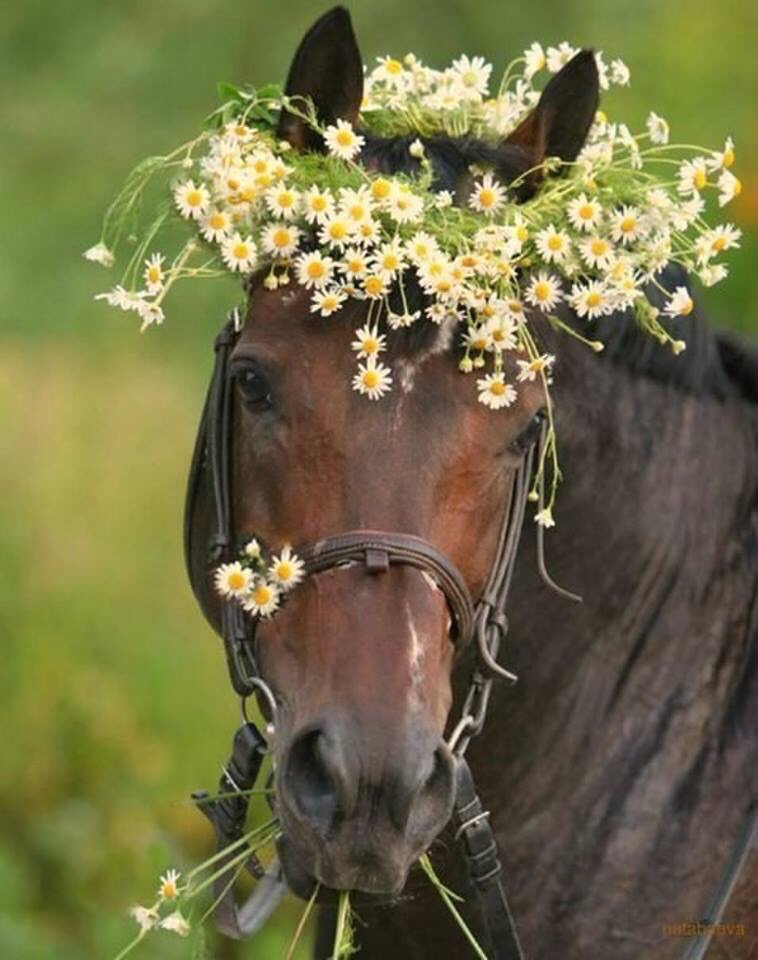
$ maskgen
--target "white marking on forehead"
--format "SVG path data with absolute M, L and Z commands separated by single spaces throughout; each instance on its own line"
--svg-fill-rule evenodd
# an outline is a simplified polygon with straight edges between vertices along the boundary
M 423 676 L 421 668 L 424 649 L 423 641 L 417 630 L 410 607 L 406 605 L 407 620 L 410 640 L 409 649 L 409 663 L 411 683 L 409 694 L 409 701 L 412 707 L 418 706 L 420 699 L 420 691 L 423 685 Z
M 401 390 L 407 394 L 413 389 L 415 381 L 416 370 L 414 362 L 406 360 L 399 360 L 396 365 L 398 376 L 398 382 Z
M 298 295 L 298 291 L 297 287 L 292 288 L 285 293 L 282 298 L 282 303 L 286 306 L 290 305 L 297 299 Z

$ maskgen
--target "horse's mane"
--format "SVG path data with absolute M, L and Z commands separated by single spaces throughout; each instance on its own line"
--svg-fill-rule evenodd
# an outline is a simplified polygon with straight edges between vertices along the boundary
M 605 348 L 600 357 L 625 368 L 637 376 L 666 384 L 688 394 L 713 397 L 721 400 L 740 399 L 753 404 L 758 403 L 758 350 L 735 336 L 715 331 L 698 306 L 689 316 L 667 321 L 666 325 L 673 337 L 685 341 L 687 350 L 676 356 L 639 327 L 631 313 L 616 313 L 593 322 L 592 335 L 604 343 Z M 505 181 L 524 171 L 524 160 L 521 149 L 500 144 L 497 148 L 472 138 L 435 137 L 425 141 L 425 149 L 433 170 L 435 189 L 455 192 L 471 164 L 481 163 L 495 165 Z M 363 161 L 384 172 L 413 174 L 419 171 L 419 162 L 409 152 L 412 136 L 389 138 L 369 136 L 362 155 Z M 392 338 L 392 352 L 401 356 L 411 356 L 430 347 L 438 335 L 438 328 L 424 322 L 398 332 Z M 689 286 L 687 275 L 680 267 L 670 266 L 657 279 L 664 288 L 672 291 L 678 286 Z M 423 310 L 426 304 L 422 291 L 415 283 L 406 284 L 406 298 L 411 310 Z M 648 294 L 649 298 L 658 308 L 663 308 L 663 295 L 654 287 Z M 588 324 L 569 314 L 568 320 L 586 335 Z M 394 294 L 391 300 L 392 309 L 400 309 L 399 299 Z

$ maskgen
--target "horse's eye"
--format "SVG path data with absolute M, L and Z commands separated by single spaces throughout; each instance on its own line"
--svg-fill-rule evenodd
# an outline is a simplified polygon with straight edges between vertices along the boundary
M 267 377 L 258 366 L 250 364 L 238 367 L 235 373 L 235 378 L 245 403 L 249 408 L 262 409 L 270 407 L 273 402 L 271 387 Z
M 509 450 L 518 455 L 525 453 L 539 438 L 546 418 L 546 412 L 541 410 L 532 417 L 532 418 L 516 439 L 509 446 Z

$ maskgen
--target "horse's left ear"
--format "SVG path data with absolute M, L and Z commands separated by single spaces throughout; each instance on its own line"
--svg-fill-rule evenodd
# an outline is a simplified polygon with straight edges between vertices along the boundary
M 319 121 L 327 126 L 342 118 L 353 124 L 357 119 L 363 95 L 363 69 L 361 56 L 353 30 L 349 13 L 345 8 L 337 6 L 317 20 L 303 38 L 292 61 L 284 93 L 291 97 L 308 97 L 313 101 Z M 304 121 L 286 110 L 282 110 L 277 135 L 299 149 L 323 149 L 323 138 Z
M 590 50 L 581 50 L 547 83 L 535 108 L 503 142 L 502 147 L 516 147 L 525 152 L 529 167 L 539 166 L 546 157 L 555 156 L 566 162 L 574 162 L 585 142 L 599 104 L 599 77 L 594 53 Z M 531 177 L 529 195 L 535 190 L 540 177 Z

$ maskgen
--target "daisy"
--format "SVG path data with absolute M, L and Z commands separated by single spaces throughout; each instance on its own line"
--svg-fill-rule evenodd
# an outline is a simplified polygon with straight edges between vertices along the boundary
M 263 248 L 267 253 L 280 257 L 291 257 L 297 248 L 300 236 L 299 228 L 279 222 L 270 224 L 262 231 L 261 240 Z
M 706 160 L 702 157 L 697 157 L 692 160 L 683 161 L 680 166 L 678 174 L 679 178 L 678 191 L 684 194 L 699 192 L 707 185 L 707 177 Z
M 562 42 L 558 47 L 548 47 L 546 55 L 546 61 L 547 69 L 552 73 L 556 73 L 572 59 L 578 51 L 566 42 Z
M 742 186 L 741 181 L 726 169 L 723 169 L 718 179 L 717 183 L 719 191 L 719 205 L 723 207 L 733 199 L 741 194 Z
M 112 290 L 94 296 L 94 300 L 104 300 L 110 306 L 116 307 L 125 311 L 138 311 L 142 303 L 145 293 L 139 292 L 127 291 L 122 285 L 117 285 Z
M 385 177 L 379 177 L 371 183 L 370 190 L 372 198 L 381 203 L 388 201 L 391 195 L 393 188 L 393 183 Z
M 359 153 L 365 142 L 365 138 L 355 133 L 351 124 L 345 120 L 337 120 L 337 124 L 327 126 L 324 136 L 325 143 L 330 153 L 345 160 L 350 161 Z
M 153 909 L 137 905 L 130 910 L 130 914 L 135 920 L 139 926 L 142 933 L 149 931 L 155 926 L 159 918 L 157 912 Z
M 611 236 L 614 241 L 624 244 L 630 244 L 640 237 L 642 233 L 642 222 L 639 211 L 636 207 L 625 205 L 611 215 Z
M 488 216 L 492 216 L 503 204 L 505 192 L 501 184 L 497 183 L 491 173 L 486 173 L 480 183 L 475 184 L 469 200 L 469 206 L 475 210 Z
M 475 327 L 469 326 L 463 338 L 463 343 L 467 350 L 472 350 L 478 352 L 483 352 L 491 350 L 493 345 L 491 334 L 486 326 Z
M 83 253 L 83 257 L 90 262 L 94 262 L 106 267 L 112 266 L 115 261 L 114 255 L 107 247 L 104 243 L 100 242 L 89 248 Z
M 742 235 L 741 231 L 731 224 L 719 225 L 702 236 L 706 238 L 712 253 L 720 253 L 733 248 L 739 247 L 739 240 Z
M 336 215 L 324 221 L 319 233 L 319 241 L 323 244 L 330 246 L 335 249 L 340 250 L 351 241 L 354 231 L 354 225 L 344 216 Z
M 580 256 L 589 266 L 604 269 L 610 265 L 614 251 L 611 243 L 605 238 L 598 236 L 592 236 L 582 241 L 579 246 Z
M 542 258 L 548 263 L 554 262 L 559 263 L 565 259 L 570 250 L 570 241 L 567 233 L 557 230 L 552 224 L 539 232 L 535 238 L 536 247 Z
M 334 270 L 334 264 L 332 259 L 317 252 L 301 255 L 296 262 L 296 272 L 299 283 L 309 289 L 313 288 L 320 289 L 330 281 Z
M 631 75 L 628 66 L 620 59 L 615 59 L 611 62 L 610 69 L 611 80 L 617 85 L 628 86 L 630 82 Z
M 228 212 L 212 207 L 201 221 L 200 229 L 202 237 L 210 242 L 221 242 L 232 227 L 232 221 Z
M 612 308 L 611 298 L 604 284 L 590 280 L 584 284 L 578 283 L 573 284 L 569 301 L 571 305 L 579 317 L 585 317 L 592 319 L 610 312 Z
M 335 201 L 329 190 L 321 190 L 318 186 L 313 186 L 303 196 L 304 215 L 306 220 L 310 223 L 322 223 L 334 214 L 335 207 Z
M 383 297 L 387 289 L 387 282 L 386 278 L 373 272 L 365 277 L 362 284 L 363 290 L 366 295 L 369 299 L 379 299 Z
M 256 538 L 251 538 L 245 545 L 243 549 L 244 554 L 251 560 L 258 560 L 261 556 L 261 548 L 260 544 Z
M 252 269 L 256 261 L 257 249 L 250 236 L 242 238 L 238 232 L 222 240 L 221 249 L 222 258 L 230 270 L 244 272 Z
M 505 382 L 503 372 L 488 375 L 477 380 L 478 396 L 478 401 L 494 411 L 510 406 L 515 400 L 517 396 L 516 390 L 512 385 Z
M 180 936 L 185 937 L 189 935 L 191 929 L 190 925 L 178 909 L 160 921 L 159 926 L 163 929 L 173 932 Z
M 398 241 L 394 240 L 383 245 L 376 253 L 374 260 L 374 267 L 377 272 L 390 279 L 404 266 L 402 253 Z
M 583 193 L 569 203 L 567 210 L 569 220 L 574 228 L 580 231 L 588 231 L 596 228 L 602 215 L 602 207 L 596 200 L 590 199 Z
M 374 205 L 370 191 L 366 186 L 356 190 L 343 188 L 340 192 L 340 210 L 352 223 L 358 224 L 369 219 L 373 211 Z
M 662 145 L 668 144 L 669 138 L 669 125 L 666 120 L 655 113 L 651 111 L 648 116 L 646 123 L 647 130 L 652 143 Z
M 406 252 L 409 258 L 416 264 L 424 263 L 432 257 L 439 254 L 439 247 L 436 240 L 429 234 L 421 231 L 413 235 L 406 243 Z
M 409 146 L 409 155 L 417 159 L 423 159 L 425 155 L 425 151 L 424 144 L 417 137 Z
M 394 184 L 387 203 L 387 212 L 398 224 L 415 222 L 422 216 L 424 203 L 421 197 L 413 193 L 411 189 L 403 184 Z
M 357 352 L 358 356 L 365 359 L 375 356 L 384 351 L 386 347 L 386 336 L 378 334 L 378 328 L 376 324 L 372 325 L 367 324 L 357 330 L 355 334 L 356 338 L 351 345 L 352 349 Z
M 372 400 L 378 400 L 391 389 L 392 379 L 391 373 L 388 367 L 377 361 L 375 357 L 368 357 L 365 363 L 360 363 L 358 367 L 358 373 L 353 377 L 352 388 Z
M 165 318 L 164 312 L 161 306 L 141 299 L 135 308 L 142 321 L 140 332 L 144 332 L 149 326 L 162 324 Z
M 273 215 L 286 219 L 290 219 L 296 215 L 298 211 L 299 201 L 299 195 L 297 191 L 287 186 L 277 185 L 269 189 L 265 195 L 265 200 L 266 204 Z
M 735 160 L 734 143 L 730 136 L 726 141 L 723 150 L 719 152 L 713 152 L 712 156 L 708 164 L 711 169 L 716 170 L 723 168 L 728 168 L 732 166 Z
M 329 317 L 340 309 L 347 298 L 346 294 L 341 290 L 336 288 L 332 289 L 318 291 L 314 294 L 312 304 L 310 309 L 312 313 L 318 313 L 324 317 Z
M 470 57 L 463 55 L 454 61 L 447 75 L 452 79 L 454 90 L 467 100 L 479 100 L 487 96 L 489 78 L 492 70 L 492 65 L 488 64 L 481 56 Z
M 145 269 L 143 275 L 148 293 L 152 295 L 157 294 L 163 288 L 164 278 L 163 264 L 165 257 L 159 253 L 155 253 L 145 261 Z
M 240 599 L 248 593 L 253 580 L 253 573 L 238 561 L 219 566 L 214 575 L 214 584 L 217 592 L 223 597 Z
M 535 514 L 535 522 L 540 526 L 546 528 L 555 527 L 555 522 L 552 513 L 551 507 L 546 507 Z
M 537 73 L 546 67 L 546 59 L 544 51 L 540 43 L 534 42 L 524 53 L 525 66 L 524 73 L 525 78 L 529 80 Z
M 174 201 L 181 215 L 187 219 L 197 219 L 207 210 L 210 200 L 210 193 L 203 184 L 196 186 L 193 180 L 189 180 L 178 185 L 174 191 Z
M 368 269 L 368 261 L 364 252 L 357 248 L 348 248 L 344 253 L 339 265 L 349 279 L 355 279 L 364 275 Z
M 180 872 L 174 869 L 169 869 L 160 879 L 158 895 L 161 900 L 165 900 L 174 899 L 178 893 L 178 881 L 180 876 Z
M 550 354 L 544 354 L 528 361 L 516 360 L 520 371 L 517 377 L 518 382 L 534 381 L 538 375 L 548 374 L 555 361 L 555 357 Z
M 514 349 L 516 345 L 515 330 L 515 326 L 510 316 L 506 314 L 494 317 L 487 322 L 487 329 L 492 345 L 493 350 L 497 352 Z
M 686 287 L 682 286 L 678 286 L 670 296 L 664 311 L 667 314 L 672 317 L 689 315 L 694 308 L 694 304 Z
M 402 63 L 396 59 L 386 56 L 377 58 L 379 65 L 372 73 L 372 77 L 379 80 L 394 86 L 403 85 L 405 80 L 405 71 Z
M 531 279 L 524 298 L 531 304 L 537 307 L 543 312 L 551 311 L 562 298 L 562 293 L 559 280 L 554 275 L 550 275 L 543 271 Z
M 254 616 L 267 618 L 276 612 L 280 603 L 280 592 L 277 586 L 262 579 L 258 579 L 247 596 L 243 605 L 244 610 Z
M 355 236 L 356 242 L 363 246 L 369 247 L 375 244 L 378 240 L 380 236 L 380 227 L 376 220 L 369 219 L 359 224 Z
M 697 274 L 704 286 L 710 287 L 718 283 L 727 277 L 728 273 L 728 268 L 722 264 L 705 265 Z
M 291 547 L 288 545 L 283 547 L 279 556 L 274 556 L 268 571 L 269 577 L 285 593 L 293 588 L 305 578 L 304 562 L 293 553 Z

